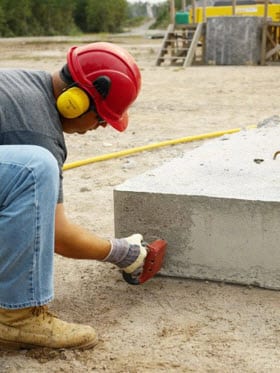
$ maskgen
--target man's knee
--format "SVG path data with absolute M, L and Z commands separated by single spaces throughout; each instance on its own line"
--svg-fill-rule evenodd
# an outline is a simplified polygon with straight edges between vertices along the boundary
M 0 163 L 9 164 L 13 164 L 32 167 L 39 167 L 43 165 L 48 168 L 52 168 L 52 171 L 58 172 L 57 162 L 53 155 L 46 149 L 42 147 L 34 145 L 0 145 Z
M 42 172 L 45 177 L 52 176 L 58 177 L 58 175 L 59 171 L 57 162 L 53 155 L 46 149 L 38 146 L 31 146 L 29 150 L 31 151 L 31 156 L 28 165 L 29 167 L 33 167 L 39 171 L 36 172 Z
M 27 166 L 27 167 L 31 168 L 33 172 L 36 176 L 37 181 L 41 184 L 44 184 L 48 186 L 48 188 L 54 188 L 58 190 L 59 180 L 59 170 L 57 162 L 53 155 L 49 151 L 44 148 L 37 146 L 32 146 L 31 153 L 32 151 L 32 155 Z

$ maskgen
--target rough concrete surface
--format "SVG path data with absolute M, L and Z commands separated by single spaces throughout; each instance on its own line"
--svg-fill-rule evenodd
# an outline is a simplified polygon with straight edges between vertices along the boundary
M 207 63 L 221 65 L 256 65 L 260 62 L 261 40 L 261 34 L 263 19 L 262 17 L 242 16 L 227 16 L 225 17 L 216 17 L 208 18 L 206 24 L 206 48 L 205 59 Z
M 236 134 L 212 140 L 176 159 L 132 179 L 117 187 L 114 194 L 116 236 L 123 236 L 136 231 L 144 232 L 145 236 L 152 240 L 162 235 L 169 243 L 167 255 L 162 273 L 166 275 L 231 282 L 280 289 L 280 277 L 279 270 L 280 262 L 279 239 L 280 204 L 280 158 L 273 159 L 274 152 L 279 150 L 280 126 L 280 124 L 268 125 L 256 129 L 244 130 Z

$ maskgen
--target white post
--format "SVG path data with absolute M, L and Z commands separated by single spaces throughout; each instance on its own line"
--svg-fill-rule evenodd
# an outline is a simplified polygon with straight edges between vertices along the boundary
M 232 15 L 236 15 L 236 0 L 232 0 Z
M 175 0 L 170 0 L 170 23 L 173 24 L 175 23 Z
M 192 0 L 192 6 L 193 20 L 193 24 L 197 23 L 196 22 L 196 7 L 195 0 Z

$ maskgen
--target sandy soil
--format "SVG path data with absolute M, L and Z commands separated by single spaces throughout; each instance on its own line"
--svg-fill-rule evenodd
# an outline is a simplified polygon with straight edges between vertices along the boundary
M 100 336 L 100 342 L 95 349 L 83 352 L 45 350 L 13 352 L 0 352 L 0 373 L 32 372 L 121 372 L 134 373 L 153 372 L 280 372 L 280 324 L 279 315 L 280 293 L 263 289 L 183 279 L 158 277 L 140 287 L 132 287 L 122 281 L 119 271 L 111 265 L 88 261 L 76 261 L 55 256 L 55 281 L 56 297 L 51 307 L 60 316 L 68 320 L 90 324 L 96 328 Z M 194 66 L 185 70 L 179 67 L 155 67 L 156 56 L 161 41 L 135 36 L 131 38 L 113 38 L 107 39 L 124 45 L 133 53 L 140 65 L 143 77 L 143 87 L 141 95 L 130 111 L 130 127 L 123 135 L 110 128 L 100 130 L 81 136 L 75 135 L 67 136 L 69 162 L 146 144 L 198 134 L 256 124 L 271 116 L 279 114 L 279 67 L 241 67 Z M 189 143 L 160 149 L 65 171 L 65 205 L 69 215 L 77 222 L 105 237 L 112 237 L 114 233 L 113 206 L 113 188 L 127 179 L 191 150 L 201 143 Z M 79 44 L 81 40 L 68 41 L 64 38 L 48 39 L 42 38 L 39 43 L 32 39 L 0 40 L 1 59 L 0 67 L 22 67 L 52 71 L 60 67 L 65 60 L 65 54 L 70 44 Z M 93 37 L 87 40 L 97 40 Z

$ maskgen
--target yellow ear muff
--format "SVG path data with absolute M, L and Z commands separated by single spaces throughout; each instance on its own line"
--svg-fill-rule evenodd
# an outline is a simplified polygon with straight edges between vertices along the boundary
M 58 97 L 57 102 L 57 108 L 61 115 L 66 118 L 71 119 L 79 117 L 83 114 L 89 109 L 90 105 L 90 100 L 87 94 L 81 89 L 77 87 L 71 87 L 65 91 Z

